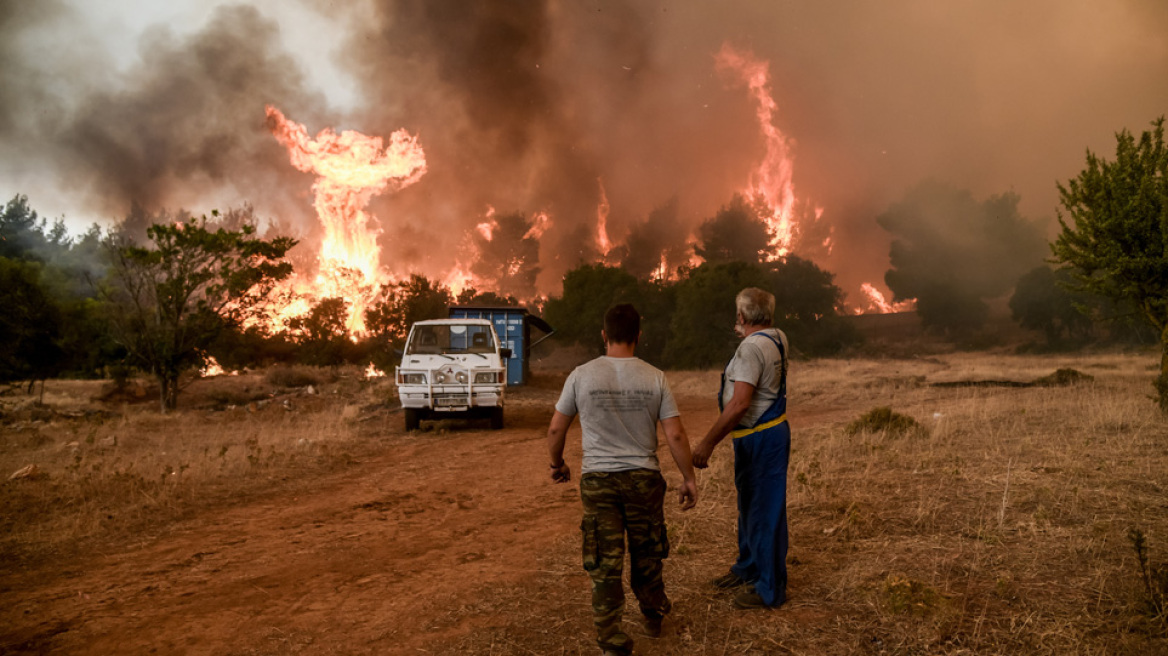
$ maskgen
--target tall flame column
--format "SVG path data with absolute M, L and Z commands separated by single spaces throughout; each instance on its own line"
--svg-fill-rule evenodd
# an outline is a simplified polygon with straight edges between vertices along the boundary
M 355 334 L 364 332 L 364 311 L 385 277 L 380 266 L 380 248 L 377 243 L 379 231 L 371 225 L 371 217 L 363 210 L 373 197 L 388 190 L 396 191 L 417 181 L 426 171 L 425 154 L 415 138 L 402 129 L 394 132 L 386 146 L 381 138 L 346 130 L 338 134 L 328 127 L 311 139 L 304 125 L 288 120 L 276 107 L 266 106 L 267 124 L 279 142 L 288 149 L 292 164 L 298 169 L 319 176 L 313 187 L 315 208 L 324 231 L 319 258 L 319 273 L 315 285 L 306 291 L 317 299 L 341 297 L 349 303 L 348 329 Z

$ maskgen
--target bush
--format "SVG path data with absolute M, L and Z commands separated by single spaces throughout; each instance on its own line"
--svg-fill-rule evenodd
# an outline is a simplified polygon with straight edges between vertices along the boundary
M 268 370 L 264 379 L 268 384 L 286 388 L 306 387 L 310 385 L 318 386 L 324 382 L 331 382 L 332 377 L 314 368 L 303 366 L 295 366 L 279 365 Z
M 1036 379 L 1033 383 L 1037 386 L 1067 386 L 1080 383 L 1089 382 L 1094 380 L 1093 376 L 1085 374 L 1074 369 L 1066 368 L 1057 369 L 1053 374 Z
M 1151 617 L 1168 623 L 1168 564 L 1158 564 L 1150 562 L 1146 537 L 1140 529 L 1133 527 L 1128 530 L 1128 538 L 1135 552 L 1143 590 L 1142 606 L 1144 611 Z
M 946 598 L 935 590 L 922 582 L 895 574 L 888 577 L 883 588 L 883 597 L 888 607 L 892 612 L 924 616 L 946 605 Z
M 894 412 L 890 407 L 882 406 L 871 410 L 849 424 L 845 430 L 850 437 L 860 433 L 883 433 L 893 436 L 899 436 L 914 432 L 924 431 L 924 427 L 912 417 Z

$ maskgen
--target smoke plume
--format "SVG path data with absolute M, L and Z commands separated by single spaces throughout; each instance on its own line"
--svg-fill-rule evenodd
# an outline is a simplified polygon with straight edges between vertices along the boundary
M 186 206 L 198 211 L 251 201 L 258 212 L 306 228 L 313 225 L 310 176 L 296 171 L 264 126 L 264 104 L 272 104 L 316 132 L 328 126 L 384 137 L 404 127 L 426 150 L 428 173 L 417 184 L 369 205 L 381 226 L 382 263 L 393 272 L 439 276 L 462 265 L 477 226 L 489 214 L 549 217 L 539 242 L 537 291 L 557 294 L 563 272 L 604 255 L 596 220 L 602 187 L 611 208 L 605 231 L 629 270 L 654 271 L 665 251 L 671 268 L 699 227 L 742 191 L 766 151 L 750 96 L 718 74 L 714 59 L 725 43 L 768 63 L 775 124 L 790 138 L 794 186 L 801 202 L 824 211 L 795 253 L 815 257 L 853 297 L 862 281 L 879 281 L 889 265 L 889 237 L 874 220 L 923 179 L 933 178 L 982 198 L 1014 192 L 1024 217 L 1050 217 L 1057 201 L 1055 182 L 1074 176 L 1083 166 L 1085 148 L 1107 153 L 1119 128 L 1141 129 L 1168 107 L 1168 7 L 1154 0 L 1122 0 L 1106 3 L 988 0 L 815 3 L 751 0 L 712 4 L 619 0 L 541 1 L 369 0 L 357 4 L 302 0 L 345 33 L 335 49 L 337 66 L 355 81 L 359 97 L 349 106 L 334 106 L 309 80 L 273 16 L 282 5 L 256 0 L 220 5 L 190 33 L 155 27 L 138 38 L 139 63 L 119 70 L 101 50 L 106 42 L 66 1 L 0 0 L 0 171 L 3 181 L 29 181 L 35 171 L 103 219 L 122 216 L 135 200 L 149 208 Z

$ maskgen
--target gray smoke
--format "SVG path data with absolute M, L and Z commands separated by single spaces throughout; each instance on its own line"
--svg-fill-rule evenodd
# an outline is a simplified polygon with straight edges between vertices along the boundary
M 211 197 L 254 202 L 259 214 L 311 226 L 311 177 L 293 170 L 284 151 L 263 127 L 263 105 L 271 102 L 314 133 L 327 125 L 385 137 L 402 127 L 417 135 L 427 154 L 428 172 L 416 185 L 375 199 L 369 208 L 382 223 L 383 262 L 395 271 L 439 275 L 474 252 L 473 228 L 492 207 L 500 214 L 548 212 L 553 223 L 540 242 L 538 290 L 555 294 L 564 271 L 598 257 L 597 211 L 602 183 L 611 206 L 607 233 L 631 269 L 654 269 L 653 243 L 673 250 L 742 190 L 764 152 L 751 98 L 716 72 L 713 58 L 725 42 L 769 62 L 777 125 L 792 139 L 795 191 L 824 214 L 795 253 L 816 258 L 853 297 L 861 281 L 879 282 L 888 268 L 889 237 L 874 220 L 920 181 L 931 177 L 981 198 L 1009 192 L 1020 195 L 1020 214 L 1038 219 L 1054 215 L 1057 181 L 1073 177 L 1083 166 L 1086 147 L 1109 155 L 1118 129 L 1142 130 L 1168 106 L 1168 6 L 1156 0 L 1074 3 L 1057 0 L 986 0 L 805 3 L 792 0 L 741 0 L 717 4 L 616 0 L 535 1 L 373 0 L 359 4 L 304 0 L 346 28 L 336 63 L 355 78 L 361 98 L 342 113 L 311 89 L 280 41 L 275 21 L 251 5 L 222 6 L 191 36 L 153 30 L 140 40 L 141 65 L 115 72 L 62 2 L 0 0 L 0 153 L 4 172 L 40 162 L 61 177 L 60 193 L 85 194 L 96 211 L 121 216 L 132 202 L 203 210 Z M 75 49 L 58 53 L 38 50 L 37 29 L 49 25 L 77 36 Z
M 301 186 L 304 176 L 287 165 L 287 154 L 263 127 L 264 103 L 278 103 L 311 117 L 324 104 L 318 95 L 306 91 L 297 64 L 278 46 L 278 28 L 251 6 L 224 6 L 216 9 L 205 26 L 192 35 L 179 37 L 162 28 L 151 29 L 140 39 L 141 63 L 123 74 L 111 73 L 109 61 L 93 63 L 93 77 L 85 81 L 89 69 L 74 71 L 76 79 L 65 81 L 71 93 L 60 99 L 25 94 L 30 78 L 40 74 L 34 61 L 16 59 L 14 67 L 6 67 L 3 79 L 4 110 L 1 114 L 6 136 L 18 132 L 29 158 L 49 158 L 70 193 L 85 196 L 93 209 L 105 218 L 121 218 L 135 203 L 151 211 L 182 206 L 209 212 L 208 201 L 227 198 L 242 202 L 260 195 L 268 206 L 308 215 L 311 210 L 300 203 L 281 203 L 270 188 Z M 41 11 L 40 20 L 54 18 Z

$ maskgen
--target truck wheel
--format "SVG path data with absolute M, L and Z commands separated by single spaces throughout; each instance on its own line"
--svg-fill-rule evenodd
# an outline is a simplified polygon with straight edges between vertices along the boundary
M 492 409 L 490 417 L 490 426 L 492 430 L 501 430 L 504 426 L 504 411 L 502 407 L 498 407 L 493 409 Z
M 408 431 L 413 431 L 418 429 L 420 425 L 420 418 L 418 410 L 408 408 L 404 410 L 405 422 L 405 429 Z

